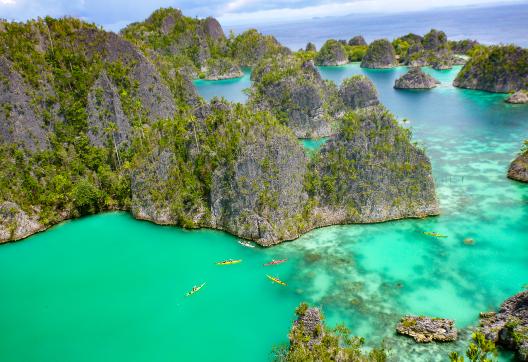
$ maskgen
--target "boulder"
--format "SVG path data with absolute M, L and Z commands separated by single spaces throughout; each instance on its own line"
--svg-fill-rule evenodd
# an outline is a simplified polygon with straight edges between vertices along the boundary
M 417 343 L 429 343 L 434 341 L 441 342 L 451 342 L 457 340 L 457 330 L 453 320 L 420 316 L 406 316 L 401 319 L 396 328 L 397 332 L 400 334 L 412 337 Z
M 363 75 L 356 75 L 344 80 L 340 86 L 339 91 L 339 95 L 345 106 L 351 109 L 355 109 L 368 107 L 378 105 L 379 103 L 378 94 L 375 86 L 369 78 Z
M 367 52 L 363 58 L 361 62 L 361 67 L 366 68 L 389 68 L 396 67 L 398 63 L 393 45 L 386 39 L 379 39 L 381 40 L 376 40 L 369 45 Z
M 528 91 L 526 90 L 520 90 L 512 94 L 505 100 L 507 103 L 516 104 L 527 104 L 528 102 Z
M 491 340 L 504 348 L 515 351 L 519 361 L 528 361 L 528 291 L 524 291 L 509 298 L 501 305 L 497 313 L 481 313 L 480 329 L 487 339 Z
M 315 59 L 315 64 L 322 66 L 334 66 L 343 65 L 348 63 L 348 57 L 345 48 L 341 42 L 331 39 L 326 41 L 324 45 L 322 46 Z
M 411 67 L 408 72 L 396 80 L 395 83 L 394 88 L 401 89 L 430 89 L 436 87 L 440 82 L 431 76 L 425 73 L 418 67 Z
M 364 36 L 358 35 L 353 37 L 348 41 L 348 45 L 353 46 L 366 46 L 367 44 L 367 43 L 363 37 Z
M 528 182 L 528 152 L 523 152 L 522 154 L 518 155 L 515 159 L 510 165 L 508 172 L 508 178 L 519 181 L 524 182 Z

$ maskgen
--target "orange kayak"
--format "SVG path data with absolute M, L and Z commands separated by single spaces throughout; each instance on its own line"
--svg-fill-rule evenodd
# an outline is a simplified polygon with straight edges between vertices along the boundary
M 274 260 L 274 258 L 271 262 L 264 264 L 264 266 L 268 266 L 280 264 L 285 262 L 289 259 Z
M 266 275 L 270 280 L 278 284 L 285 286 L 287 286 L 287 284 L 279 279 L 279 278 L 268 275 Z

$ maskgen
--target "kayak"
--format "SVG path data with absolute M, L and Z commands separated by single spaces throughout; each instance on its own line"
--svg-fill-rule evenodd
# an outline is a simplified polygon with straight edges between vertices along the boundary
M 186 292 L 186 296 L 190 296 L 197 292 L 204 286 L 205 286 L 206 282 L 202 283 L 202 284 L 198 286 L 194 286 L 191 291 L 190 290 L 187 294 Z
M 232 259 L 228 259 L 228 260 L 221 261 L 216 263 L 218 265 L 226 265 L 237 264 L 243 261 L 240 259 L 236 260 Z
M 239 239 L 238 243 L 243 246 L 251 248 L 253 248 L 256 246 L 254 245 L 248 241 L 240 240 Z
M 434 232 L 423 232 L 423 234 L 434 237 L 441 238 L 446 238 L 449 236 L 444 235 Z
M 280 264 L 285 262 L 289 259 L 274 260 L 274 258 L 271 262 L 264 264 L 264 266 L 268 266 Z
M 286 283 L 282 281 L 278 278 L 268 275 L 266 275 L 270 280 L 278 284 L 285 286 L 287 286 L 287 284 Z

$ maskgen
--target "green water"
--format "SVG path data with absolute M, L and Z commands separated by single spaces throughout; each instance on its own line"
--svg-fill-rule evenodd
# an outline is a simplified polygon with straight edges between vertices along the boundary
M 366 71 L 354 65 L 320 68 L 324 77 L 338 82 L 353 74 L 366 74 L 376 83 L 383 103 L 401 119 L 407 118 L 417 141 L 426 147 L 432 161 L 442 212 L 440 217 L 375 224 L 332 227 L 316 230 L 295 241 L 269 249 L 240 247 L 235 237 L 211 230 L 189 231 L 136 221 L 124 213 L 109 213 L 66 223 L 21 242 L 0 246 L 0 323 L 4 331 L 0 344 L 0 361 L 168 361 L 269 361 L 271 346 L 286 341 L 294 307 L 303 300 L 322 306 L 330 324 L 341 321 L 373 344 L 385 339 L 392 348 L 392 358 L 401 361 L 446 361 L 446 351 L 465 348 L 468 332 L 465 328 L 476 325 L 479 312 L 494 308 L 507 297 L 521 290 L 528 281 L 528 185 L 508 180 L 505 175 L 509 163 L 528 134 L 528 107 L 504 104 L 504 95 L 457 89 L 450 85 L 458 69 L 442 71 L 427 70 L 443 83 L 432 91 L 397 91 L 392 88 L 394 80 L 406 70 Z M 417 345 L 405 338 L 394 336 L 394 326 L 400 315 L 408 313 L 453 318 L 461 329 L 461 342 L 453 344 Z M 217 95 L 232 99 L 243 99 L 239 90 L 250 85 L 248 76 L 243 80 L 216 89 Z M 220 267 L 213 263 L 226 258 L 242 258 L 240 265 Z M 190 299 L 182 296 L 194 285 L 204 281 L 208 284 Z M 268 272 L 289 283 L 286 288 L 272 283 L 264 277 Z M 287 263 L 272 267 L 261 266 L 273 258 L 289 258 Z M 443 240 L 425 236 L 422 231 L 435 231 L 449 236 Z M 463 240 L 469 237 L 475 239 L 475 245 L 464 245 Z M 201 94 L 208 85 L 197 83 Z M 511 356 L 503 355 L 501 360 L 510 360 Z

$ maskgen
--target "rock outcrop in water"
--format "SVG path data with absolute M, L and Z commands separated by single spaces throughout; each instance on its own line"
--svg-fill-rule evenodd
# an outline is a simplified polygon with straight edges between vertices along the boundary
M 519 90 L 508 97 L 506 100 L 507 103 L 516 104 L 528 104 L 528 91 L 526 90 Z
M 487 339 L 494 341 L 497 345 L 516 352 L 517 359 L 520 361 L 528 361 L 528 291 L 525 291 L 507 299 L 500 307 L 497 313 L 492 312 L 488 313 L 481 313 L 480 329 Z
M 508 172 L 508 177 L 511 179 L 523 182 L 528 182 L 528 151 L 524 151 L 516 157 L 514 161 L 510 165 Z
M 415 34 L 409 34 L 395 40 L 403 50 L 402 59 L 404 63 L 410 66 L 430 66 L 435 69 L 440 70 L 451 69 L 454 64 L 460 63 L 459 59 L 453 55 L 448 42 L 446 34 L 442 31 L 433 29 L 422 37 Z
M 302 62 L 292 57 L 284 57 L 265 61 L 255 68 L 252 77 L 254 81 L 251 90 L 249 102 L 255 109 L 269 110 L 283 123 L 293 130 L 297 137 L 302 138 L 324 137 L 332 134 L 336 118 L 340 108 L 337 95 L 337 89 L 334 83 L 323 80 L 312 61 Z
M 342 82 L 339 88 L 339 95 L 345 106 L 351 109 L 356 109 L 374 106 L 379 104 L 378 94 L 375 86 L 369 78 L 363 75 L 357 75 L 346 79 Z
M 456 87 L 506 93 L 528 88 L 528 50 L 511 45 L 507 46 L 495 46 L 483 49 L 472 57 L 466 64 L 459 73 L 453 83 Z
M 401 89 L 431 89 L 437 86 L 440 82 L 431 76 L 423 72 L 420 67 L 411 67 L 407 73 L 396 80 L 395 83 L 394 88 Z
M 45 229 L 44 225 L 40 224 L 36 213 L 29 215 L 25 212 L 15 203 L 5 201 L 7 202 L 0 203 L 0 242 L 8 240 L 20 240 Z
M 389 41 L 385 39 L 379 39 L 381 40 L 376 40 L 369 45 L 367 52 L 363 58 L 361 62 L 361 67 L 366 68 L 389 68 L 396 67 L 398 63 L 393 45 Z
M 447 342 L 456 341 L 458 333 L 453 320 L 441 318 L 434 318 L 422 316 L 406 316 L 401 319 L 396 328 L 397 332 L 400 334 L 412 337 L 416 342 L 423 343 L 427 343 L 435 341 L 440 342 Z
M 355 113 L 345 115 L 338 133 L 323 146 L 312 162 L 312 169 L 308 185 L 310 193 L 316 202 L 314 213 L 318 226 L 347 223 L 364 223 L 384 221 L 410 217 L 420 217 L 439 214 L 439 206 L 436 198 L 434 182 L 432 178 L 430 161 L 422 150 L 411 144 L 409 131 L 400 127 L 394 117 L 382 105 L 359 110 Z
M 322 66 L 334 66 L 343 65 L 348 63 L 348 57 L 345 48 L 341 42 L 331 39 L 326 41 L 319 51 L 315 59 L 315 64 Z

